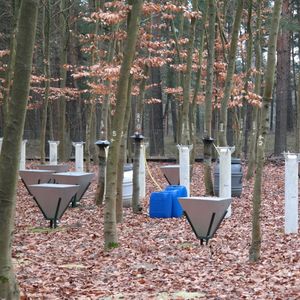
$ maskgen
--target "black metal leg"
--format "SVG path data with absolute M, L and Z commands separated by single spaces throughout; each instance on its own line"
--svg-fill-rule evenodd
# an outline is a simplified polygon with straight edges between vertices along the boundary
M 213 213 L 210 221 L 209 228 L 208 227 L 207 237 L 211 236 L 210 235 L 211 228 L 215 217 L 215 213 Z
M 57 226 L 57 220 L 58 212 L 60 207 L 61 201 L 61 197 L 60 199 L 59 197 L 58 202 L 54 218 L 53 223 L 54 223 L 54 227 L 52 228 L 56 228 Z
M 92 182 L 89 182 L 86 187 L 84 191 L 81 195 L 80 198 L 77 199 L 77 192 L 73 198 L 72 203 L 72 207 L 76 207 L 77 206 L 77 202 L 79 202 L 89 187 L 91 183 Z
M 205 244 L 208 245 L 208 240 L 212 238 L 216 230 L 217 230 L 225 216 L 227 211 L 226 211 L 218 224 L 215 229 L 214 232 L 211 232 L 214 221 L 216 214 L 215 212 L 213 213 L 212 214 L 210 222 L 206 236 L 199 236 L 196 231 L 187 213 L 184 210 L 184 215 L 185 215 L 190 225 L 191 226 L 194 233 L 199 240 L 200 238 L 200 244 L 203 245 L 205 240 Z
M 71 207 L 73 208 L 77 206 L 77 192 L 72 198 L 71 203 Z

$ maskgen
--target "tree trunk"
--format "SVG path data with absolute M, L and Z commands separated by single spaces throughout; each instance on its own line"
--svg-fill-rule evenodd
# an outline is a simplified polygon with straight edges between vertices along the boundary
M 143 0 L 137 0 L 132 3 L 131 15 L 127 35 L 126 46 L 120 72 L 120 76 L 117 87 L 116 100 L 116 109 L 112 124 L 112 134 L 110 150 L 108 155 L 107 172 L 107 185 L 105 201 L 104 218 L 104 244 L 106 251 L 117 246 L 118 246 L 118 241 L 116 223 L 116 198 L 117 176 L 117 171 L 118 167 L 120 146 L 123 133 L 124 120 L 127 102 L 128 84 L 131 66 L 133 61 L 137 39 L 137 35 L 139 26 L 139 18 L 142 8 Z
M 255 63 L 255 67 L 257 71 L 255 77 L 255 88 L 254 90 L 255 94 L 260 95 L 261 91 L 261 71 L 262 61 L 261 56 L 262 58 L 261 43 L 261 20 L 262 20 L 261 16 L 262 0 L 259 0 L 257 4 L 257 17 L 256 30 L 257 32 L 255 42 L 255 56 L 256 58 Z M 248 167 L 246 177 L 247 181 L 253 176 L 256 160 L 256 154 L 257 152 L 256 145 L 258 133 L 257 132 L 259 124 L 258 119 L 258 107 L 254 107 L 253 110 L 252 121 L 252 125 L 250 139 L 250 143 L 248 155 L 249 160 L 248 161 Z
M 124 164 L 126 160 L 127 157 L 126 153 L 128 141 L 127 136 L 128 138 L 128 129 L 130 121 L 131 107 L 131 98 L 132 84 L 133 76 L 131 75 L 130 74 L 129 79 L 127 93 L 127 102 L 124 119 L 123 131 L 123 135 L 120 147 L 120 155 L 118 169 L 117 186 L 116 213 L 116 217 L 117 223 L 121 223 L 123 220 L 123 188 L 124 168 Z
M 205 101 L 205 117 L 204 140 L 204 178 L 206 193 L 208 195 L 213 195 L 213 188 L 211 166 L 212 155 L 212 151 L 211 147 L 212 145 L 211 141 L 212 129 L 212 103 L 213 91 L 214 69 L 214 65 L 215 53 L 214 49 L 215 37 L 215 29 L 216 9 L 214 0 L 207 0 L 208 6 L 208 23 L 209 21 L 208 30 L 209 34 L 208 41 L 208 47 L 207 70 L 206 86 Z
M 202 15 L 203 16 L 200 21 L 200 29 L 199 36 L 200 44 L 198 50 L 199 59 L 198 62 L 198 70 L 196 75 L 196 79 L 193 98 L 192 102 L 192 106 L 190 114 L 190 127 L 191 139 L 192 143 L 194 146 L 191 152 L 191 162 L 195 162 L 196 150 L 196 137 L 197 127 L 196 122 L 197 118 L 196 116 L 196 112 L 200 110 L 197 104 L 197 100 L 198 94 L 201 86 L 201 82 L 202 76 L 201 78 L 202 67 L 203 55 L 204 43 L 205 29 L 207 18 L 208 13 L 207 12 L 207 3 L 208 2 L 204 1 L 203 6 L 204 6 L 203 10 Z
M 13 81 L 13 72 L 15 64 L 16 48 L 16 40 L 17 30 L 18 26 L 19 12 L 21 1 L 22 0 L 17 0 L 15 1 L 13 0 L 11 6 L 12 4 L 13 10 L 13 26 L 10 39 L 10 53 L 8 65 L 8 68 L 6 72 L 5 81 L 3 85 L 3 125 L 5 128 L 6 120 L 6 119 L 8 115 L 8 109 L 9 101 L 11 93 L 11 88 Z
M 9 107 L 9 111 L 0 157 L 0 259 L 0 299 L 19 299 L 19 293 L 13 268 L 12 257 L 12 241 L 14 226 L 14 220 L 16 200 L 16 194 L 20 154 L 25 119 L 27 100 L 28 102 L 30 80 L 35 34 L 38 7 L 39 1 L 35 0 L 23 0 L 21 5 L 17 37 L 16 56 L 14 70 L 14 79 Z
M 183 82 L 183 94 L 182 117 L 182 121 L 181 136 L 182 134 L 181 144 L 186 145 L 190 145 L 191 143 L 189 117 L 190 109 L 194 108 L 190 106 L 190 90 L 191 86 L 192 68 L 194 47 L 195 35 L 196 21 L 196 17 L 192 17 L 191 20 L 189 32 L 189 41 L 187 47 L 186 71 L 184 75 Z M 197 12 L 197 0 L 192 0 L 192 8 L 193 12 Z M 191 110 L 191 116 L 193 113 Z
M 247 33 L 249 37 L 246 43 L 247 50 L 246 51 L 246 75 L 244 81 L 244 94 L 246 95 L 248 91 L 248 81 L 249 81 L 252 64 L 253 54 L 253 42 L 252 25 L 252 21 L 253 1 L 251 0 L 248 3 L 248 8 L 247 29 Z M 243 115 L 244 131 L 243 129 L 244 137 L 244 142 L 243 147 L 244 157 L 247 158 L 248 148 L 248 142 L 249 132 L 251 128 L 252 115 L 253 111 L 251 104 L 244 97 L 243 100 Z
M 161 71 L 159 67 L 151 67 L 150 72 L 150 81 L 153 86 L 150 91 L 151 97 L 162 101 L 160 103 L 148 104 L 150 124 L 149 125 L 150 135 L 149 148 L 151 156 L 164 156 L 164 148 L 163 113 L 162 93 L 161 82 Z M 152 32 L 153 40 L 159 40 L 160 38 L 159 24 L 161 23 L 160 15 L 155 13 L 152 17 L 152 24 L 153 28 Z M 152 2 L 159 4 L 161 1 L 155 0 Z
M 98 181 L 95 196 L 95 204 L 98 206 L 102 205 L 103 203 L 105 192 L 106 163 L 106 156 L 107 150 L 106 146 L 102 145 L 104 146 L 100 146 L 98 152 L 98 162 L 99 168 L 98 177 Z
M 275 155 L 281 155 L 285 151 L 287 151 L 287 118 L 291 118 L 291 113 L 288 117 L 287 111 L 289 94 L 290 86 L 290 31 L 287 30 L 287 28 L 282 28 L 278 34 L 277 47 L 277 69 L 276 92 L 276 117 L 275 138 L 274 151 Z M 282 16 L 286 18 L 290 15 L 289 12 L 289 0 L 284 0 L 282 10 Z
M 228 104 L 231 94 L 232 85 L 233 77 L 235 66 L 236 55 L 238 42 L 238 38 L 240 27 L 243 9 L 244 0 L 239 0 L 237 6 L 236 13 L 233 28 L 232 36 L 230 45 L 229 60 L 227 71 L 227 74 L 225 82 L 225 86 L 224 95 L 221 102 L 220 121 L 219 142 L 221 146 L 227 146 L 227 136 L 226 138 L 227 130 L 227 110 Z
M 140 165 L 139 163 L 140 161 L 141 141 L 138 136 L 135 139 L 135 147 L 133 165 L 133 187 L 132 204 L 132 208 L 134 213 L 140 213 L 141 211 L 141 207 L 139 201 L 140 190 L 139 177 L 139 169 Z
M 68 46 L 69 42 L 69 35 L 68 18 L 69 16 L 67 0 L 61 0 L 60 7 L 60 29 L 61 33 L 60 56 L 60 88 L 62 89 L 66 87 L 67 70 L 66 72 Z M 66 120 L 66 99 L 64 95 L 62 95 L 59 100 L 59 142 L 60 140 L 59 149 L 59 157 L 61 161 L 67 161 L 67 139 L 66 135 L 67 131 Z
M 92 119 L 92 114 L 95 113 L 95 105 L 91 103 L 88 103 L 86 109 L 86 126 L 85 131 L 86 135 L 85 150 L 85 168 L 88 173 L 90 170 L 91 153 L 90 148 L 91 150 L 91 139 L 92 123 L 93 117 Z
M 167 96 L 167 102 L 168 100 L 171 104 L 171 110 L 172 126 L 174 143 L 177 143 L 177 105 L 176 100 L 174 95 L 170 93 L 168 93 Z M 167 84 L 168 88 L 175 88 L 176 84 L 175 83 L 175 77 L 174 70 L 172 70 L 170 66 L 167 66 Z
M 252 228 L 252 235 L 251 246 L 249 250 L 249 261 L 255 262 L 260 259 L 261 251 L 261 224 L 260 220 L 261 202 L 262 178 L 265 151 L 266 137 L 269 127 L 269 107 L 272 100 L 272 93 L 273 89 L 276 60 L 276 43 L 280 20 L 280 15 L 282 3 L 283 0 L 275 0 L 273 11 L 271 26 L 271 30 L 268 43 L 268 53 L 265 77 L 265 86 L 263 98 L 259 136 L 257 144 L 257 164 L 253 196 Z
M 150 156 L 164 156 L 164 143 L 163 120 L 163 106 L 162 102 L 159 103 L 149 104 L 148 106 L 150 114 L 150 128 L 149 126 L 150 134 L 150 144 L 149 142 L 150 150 Z M 162 93 L 160 84 L 161 80 L 160 68 L 154 67 L 150 70 L 151 76 L 151 82 L 154 86 L 151 89 L 151 97 L 162 100 Z
M 49 98 L 50 82 L 51 77 L 50 70 L 50 31 L 51 13 L 50 8 L 51 10 L 50 0 L 47 0 L 43 8 L 43 27 L 42 31 L 43 39 L 43 55 L 45 82 L 45 94 L 43 99 L 42 110 L 41 115 L 42 113 L 42 121 L 40 135 L 40 160 L 43 165 L 45 162 L 45 150 L 46 138 L 47 120 L 48 102 Z

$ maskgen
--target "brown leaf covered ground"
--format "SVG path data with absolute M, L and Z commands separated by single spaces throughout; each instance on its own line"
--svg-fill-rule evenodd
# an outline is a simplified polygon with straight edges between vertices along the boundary
M 184 217 L 175 219 L 152 219 L 148 216 L 149 194 L 158 189 L 148 176 L 147 183 L 147 196 L 143 204 L 144 209 L 142 215 L 133 215 L 130 209 L 124 209 L 124 222 L 118 226 L 120 246 L 108 253 L 103 251 L 103 209 L 95 206 L 93 202 L 95 183 L 93 183 L 78 207 L 67 210 L 56 230 L 45 230 L 48 224 L 20 181 L 18 189 L 15 235 L 13 250 L 17 276 L 24 299 L 300 299 L 300 241 L 299 234 L 284 235 L 284 166 L 268 164 L 265 168 L 262 214 L 262 260 L 256 264 L 251 264 L 247 261 L 251 235 L 251 202 L 253 190 L 253 181 L 249 182 L 244 180 L 242 198 L 233 198 L 232 217 L 225 220 L 208 246 L 201 246 Z M 203 173 L 203 164 L 197 163 L 194 168 L 191 195 L 199 196 L 204 194 Z M 150 163 L 149 167 L 158 183 L 163 187 L 167 184 L 160 171 L 158 163 Z

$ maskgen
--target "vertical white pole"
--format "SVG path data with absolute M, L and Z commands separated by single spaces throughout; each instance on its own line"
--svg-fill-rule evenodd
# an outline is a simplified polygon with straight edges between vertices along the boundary
M 141 144 L 140 150 L 139 169 L 139 189 L 140 193 L 139 194 L 139 198 L 141 199 L 145 198 L 146 194 L 146 177 L 145 166 L 146 162 L 145 151 L 146 147 L 144 143 L 142 141 Z
M 192 148 L 192 144 L 191 146 L 183 145 L 178 145 L 179 153 L 179 164 L 180 166 L 179 171 L 180 185 L 185 186 L 187 190 L 187 197 L 191 196 L 190 195 L 190 151 Z
M 49 143 L 49 150 L 50 148 L 49 155 L 49 164 L 52 165 L 57 165 L 57 148 L 59 144 L 59 141 L 48 141 Z
M 231 195 L 232 188 L 230 187 L 232 186 L 231 179 L 231 156 L 232 152 L 236 149 L 233 147 L 217 147 L 217 150 L 219 154 L 220 158 L 219 157 L 220 162 L 219 177 L 219 197 L 229 198 L 233 197 Z M 231 209 L 231 205 L 230 205 L 227 211 L 226 218 L 230 217 L 232 213 Z
M 84 170 L 84 163 L 83 146 L 84 142 L 73 142 L 72 144 L 75 148 L 75 171 L 78 172 L 83 172 Z
M 21 151 L 20 164 L 19 169 L 21 170 L 25 170 L 26 168 L 26 146 L 27 140 L 23 140 L 21 146 Z
M 3 141 L 3 138 L 0 138 L 0 154 L 1 152 L 2 145 Z
M 285 234 L 294 233 L 298 233 L 298 155 L 290 153 L 284 153 L 285 159 Z

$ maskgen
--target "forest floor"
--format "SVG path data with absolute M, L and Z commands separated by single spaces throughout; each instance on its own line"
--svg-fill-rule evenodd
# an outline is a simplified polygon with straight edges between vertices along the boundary
M 209 244 L 201 246 L 185 218 L 157 219 L 149 218 L 148 210 L 150 193 L 158 189 L 147 175 L 147 196 L 144 201 L 142 214 L 134 215 L 129 208 L 124 209 L 124 222 L 118 226 L 120 246 L 109 252 L 103 252 L 103 208 L 95 206 L 93 201 L 96 185 L 94 181 L 78 207 L 68 209 L 62 217 L 58 228 L 53 230 L 48 229 L 48 222 L 43 217 L 37 206 L 20 180 L 18 186 L 16 220 L 13 251 L 16 273 L 23 299 L 176 299 L 300 299 L 300 234 L 284 235 L 284 166 L 268 163 L 264 170 L 263 198 L 261 218 L 262 224 L 262 240 L 261 259 L 256 265 L 249 262 L 248 255 L 251 238 L 251 204 L 253 192 L 253 180 L 249 181 L 243 180 L 243 190 L 241 198 L 233 198 L 232 209 L 232 216 L 224 221 Z M 204 195 L 203 166 L 200 162 L 194 166 L 191 189 L 191 195 L 196 196 Z M 149 166 L 154 177 L 161 187 L 168 185 L 159 169 L 160 163 L 150 163 Z

